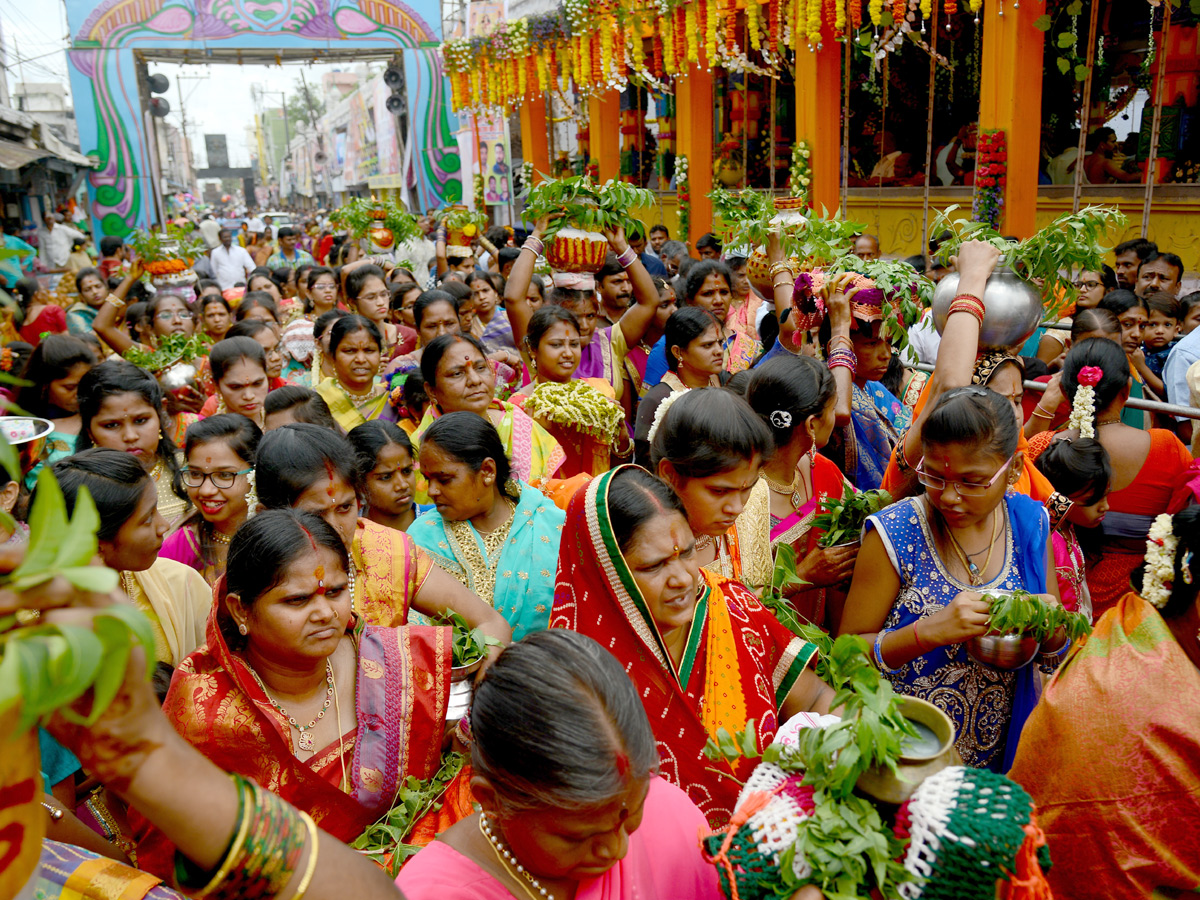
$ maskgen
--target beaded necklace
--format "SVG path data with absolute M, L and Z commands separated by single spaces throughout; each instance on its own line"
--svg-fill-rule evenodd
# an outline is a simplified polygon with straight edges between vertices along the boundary
M 298 745 L 300 750 L 307 752 L 312 752 L 316 750 L 315 741 L 309 732 L 321 720 L 331 704 L 334 694 L 333 670 L 328 657 L 326 663 L 326 678 L 327 688 L 325 700 L 320 710 L 314 719 L 306 725 L 300 725 L 292 714 L 287 712 L 269 693 L 257 672 L 247 663 L 247 667 L 256 682 L 273 707 L 286 718 L 290 725 L 299 732 Z

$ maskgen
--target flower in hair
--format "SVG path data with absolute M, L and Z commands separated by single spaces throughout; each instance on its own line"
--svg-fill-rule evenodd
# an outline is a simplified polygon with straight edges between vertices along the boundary
M 1078 430 L 1081 438 L 1094 438 L 1095 398 L 1094 386 L 1099 383 L 1103 376 L 1103 370 L 1094 366 L 1086 366 L 1081 368 L 1077 376 L 1078 385 L 1072 405 L 1072 409 L 1067 426 Z
M 781 410 L 775 410 L 770 415 L 770 419 L 771 423 L 774 427 L 782 429 L 791 427 L 793 419 L 789 411 Z
M 648 443 L 653 444 L 655 437 L 671 406 L 680 398 L 687 393 L 690 389 L 684 389 L 684 390 L 671 393 L 661 401 L 655 412 L 653 421 L 648 433 L 647 439 Z
M 1165 513 L 1157 516 L 1149 531 L 1141 596 L 1158 609 L 1162 609 L 1169 599 L 1173 583 L 1174 563 L 1178 540 L 1172 529 L 1172 517 Z
M 1077 376 L 1077 381 L 1080 385 L 1095 386 L 1100 382 L 1103 376 L 1103 371 L 1100 367 L 1092 366 L 1085 366 L 1080 369 Z

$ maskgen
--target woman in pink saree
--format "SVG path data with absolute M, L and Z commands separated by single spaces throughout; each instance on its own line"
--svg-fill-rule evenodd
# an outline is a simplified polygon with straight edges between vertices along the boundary
M 700 854 L 699 837 L 708 833 L 705 819 L 683 791 L 657 775 L 659 756 L 651 727 L 635 689 L 618 661 L 596 641 L 569 630 L 534 632 L 499 655 L 477 688 L 471 713 L 473 793 L 482 810 L 451 827 L 406 863 L 395 883 L 410 900 L 500 900 L 571 897 L 580 900 L 720 900 L 716 870 Z

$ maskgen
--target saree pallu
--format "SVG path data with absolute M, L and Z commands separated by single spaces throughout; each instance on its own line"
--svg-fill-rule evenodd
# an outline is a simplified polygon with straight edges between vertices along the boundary
M 756 313 L 764 301 L 752 291 L 749 295 L 734 306 L 727 315 L 725 326 L 732 332 L 728 355 L 727 370 L 731 375 L 749 369 L 753 362 L 762 351 L 762 345 L 755 325 Z
M 369 625 L 399 627 L 407 622 L 412 601 L 421 588 L 433 565 L 427 553 L 416 545 L 410 535 L 359 517 L 351 547 L 351 559 L 356 571 L 352 608 Z
M 846 453 L 846 473 L 853 473 L 856 488 L 863 491 L 879 488 L 883 480 L 891 453 L 911 423 L 911 411 L 879 382 L 868 382 L 864 389 L 853 384 L 851 413 L 852 427 L 847 430 Z
M 580 363 L 574 375 L 578 379 L 599 378 L 612 386 L 615 399 L 620 401 L 623 397 L 625 374 L 625 361 L 629 352 L 623 331 L 619 324 L 594 330 L 591 342 L 581 348 Z
M 424 549 L 438 566 L 447 571 L 502 614 L 512 627 L 514 642 L 529 633 L 547 628 L 553 599 L 553 582 L 566 515 L 542 494 L 527 485 L 521 485 L 520 495 L 505 542 L 496 558 L 490 559 L 478 533 L 469 522 L 446 523 L 436 510 L 425 513 L 406 532 L 418 546 Z
M 778 727 L 778 709 L 817 650 L 793 635 L 747 590 L 735 582 L 702 571 L 703 584 L 681 661 L 675 664 L 615 540 L 608 508 L 608 490 L 618 468 L 597 478 L 571 499 L 559 562 L 550 627 L 571 629 L 590 636 L 615 655 L 632 678 L 656 735 L 663 776 L 686 791 L 714 829 L 729 821 L 740 787 L 753 768 L 753 762 L 715 763 L 702 756 L 705 744 L 721 727 L 732 733 L 744 730 L 753 719 L 760 746 L 767 746 Z
M 438 769 L 449 691 L 452 638 L 448 627 L 381 628 L 359 623 L 355 631 L 358 654 L 356 689 L 357 728 L 353 735 L 319 751 L 307 762 L 293 756 L 293 731 L 286 718 L 275 709 L 245 663 L 226 645 L 214 615 L 209 618 L 207 645 L 189 657 L 176 671 L 162 710 L 175 728 L 188 742 L 223 770 L 244 775 L 312 816 L 320 827 L 343 842 L 350 842 L 389 808 L 398 788 L 408 776 L 425 780 Z M 130 822 L 139 845 L 139 861 L 146 870 L 167 878 L 173 870 L 174 846 L 142 816 L 131 809 Z M 344 771 L 349 781 L 345 791 L 341 788 Z
M 1130 592 L 1099 620 L 1089 638 L 1071 655 L 1045 689 L 1041 701 L 1029 719 L 1010 776 L 1028 791 L 1039 808 L 1039 824 L 1053 850 L 1056 865 L 1047 873 L 1055 896 L 1064 900 L 1148 896 L 1158 888 L 1187 893 L 1200 890 L 1200 682 L 1200 674 L 1154 607 Z
M 143 871 L 72 845 L 44 839 L 41 846 L 40 866 L 32 896 L 36 900 L 183 900 L 185 896 L 163 885 L 160 878 Z
M 625 358 L 625 376 L 631 383 L 638 399 L 642 398 L 650 388 L 645 383 L 645 373 L 650 351 L 644 344 L 640 344 L 636 347 L 629 348 Z
M 213 593 L 200 574 L 185 564 L 160 556 L 148 570 L 131 573 L 133 592 L 129 599 L 148 617 L 155 635 L 156 660 L 176 666 L 203 643 L 206 623 L 213 605 Z
M 314 389 L 326 402 L 335 420 L 341 428 L 347 432 L 368 421 L 379 419 L 395 422 L 398 416 L 390 403 L 385 383 L 376 378 L 371 397 L 360 401 L 351 397 L 339 384 L 335 376 L 321 381 Z
M 819 503 L 829 497 L 841 497 L 848 483 L 840 469 L 832 462 L 820 454 L 816 454 L 812 466 L 812 497 L 793 514 L 781 520 L 770 515 L 771 528 L 770 537 L 772 552 L 781 542 L 793 546 L 800 560 L 813 551 L 823 531 L 812 527 L 812 523 L 819 511 Z M 827 588 L 810 587 L 800 590 L 790 598 L 799 615 L 810 623 L 823 627 Z
M 498 307 L 494 310 L 492 319 L 483 329 L 479 336 L 489 353 L 504 349 L 517 349 L 508 315 L 502 307 Z

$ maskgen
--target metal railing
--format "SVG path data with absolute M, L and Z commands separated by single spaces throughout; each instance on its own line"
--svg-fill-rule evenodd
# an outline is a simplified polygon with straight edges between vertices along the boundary
M 1129 398 L 1125 404 L 1127 408 L 1146 411 L 1176 417 L 1192 419 L 1200 419 L 1200 409 L 1193 407 L 1174 404 L 1159 401 L 1136 398 Z M 1047 383 L 1025 380 L 1023 384 L 1025 390 L 1044 392 L 1047 388 Z M 928 373 L 932 373 L 934 369 L 933 365 L 923 364 L 917 364 L 916 369 Z

